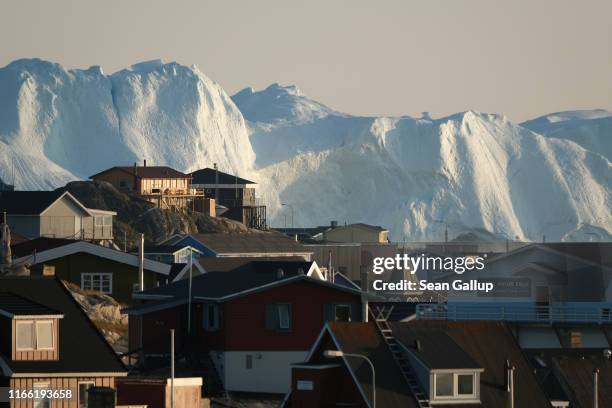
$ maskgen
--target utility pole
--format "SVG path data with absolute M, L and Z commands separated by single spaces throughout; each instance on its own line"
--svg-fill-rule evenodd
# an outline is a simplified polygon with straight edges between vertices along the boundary
M 171 336 L 171 374 L 170 407 L 174 408 L 174 390 L 175 368 L 175 330 L 171 328 L 170 332 Z
M 139 250 L 139 290 L 140 292 L 144 291 L 144 234 L 140 233 Z
M 193 260 L 192 258 L 193 252 L 191 248 L 189 248 L 190 252 L 189 263 L 189 274 L 188 297 L 188 334 L 191 334 L 191 323 L 192 317 L 191 319 L 192 299 L 192 282 L 193 264 Z

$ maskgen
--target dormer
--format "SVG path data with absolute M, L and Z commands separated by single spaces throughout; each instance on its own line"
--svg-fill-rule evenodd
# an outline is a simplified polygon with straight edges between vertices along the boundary
M 59 360 L 59 322 L 64 316 L 56 311 L 31 300 L 10 292 L 0 292 L 0 350 L 3 355 L 11 356 L 12 361 L 50 361 Z
M 481 403 L 480 394 L 480 376 L 485 370 L 445 332 L 437 330 L 414 330 L 412 338 L 409 343 L 404 337 L 401 344 L 406 351 L 412 367 L 424 393 L 428 398 L 430 405 L 442 404 L 446 405 L 455 404 L 477 404 Z

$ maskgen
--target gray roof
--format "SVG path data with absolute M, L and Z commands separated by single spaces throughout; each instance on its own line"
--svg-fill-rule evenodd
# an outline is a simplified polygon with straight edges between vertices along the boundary
M 264 262 L 268 261 L 285 262 L 299 262 L 303 264 L 305 262 L 303 258 L 297 256 L 295 257 L 259 257 L 255 258 L 251 257 L 203 257 L 197 258 L 197 262 L 202 266 L 205 271 L 210 272 L 225 272 L 235 270 L 244 266 L 252 262 Z
M 234 253 L 234 254 L 251 253 L 255 254 L 302 253 L 311 253 L 312 251 L 306 248 L 294 240 L 278 232 L 253 232 L 249 233 L 234 234 L 230 233 L 214 233 L 192 234 L 192 237 L 217 254 Z
M 218 176 L 218 184 L 234 184 L 238 185 L 257 184 L 253 182 L 246 179 L 217 170 L 210 168 L 204 168 L 191 173 L 192 179 L 192 184 L 215 184 L 217 180 L 217 174 Z
M 40 316 L 61 315 L 61 313 L 55 310 L 32 300 L 11 292 L 0 292 L 0 314 L 7 316 Z
M 192 297 L 219 299 L 263 286 L 303 275 L 310 269 L 312 262 L 257 261 L 253 261 L 243 265 L 231 271 L 209 271 L 192 279 Z M 188 280 L 184 279 L 168 285 L 155 288 L 142 292 L 143 295 L 155 295 L 175 298 L 185 296 L 188 292 Z M 279 270 L 283 271 L 282 279 L 278 277 Z
M 482 367 L 467 353 L 448 335 L 443 330 L 433 329 L 421 329 L 406 325 L 396 325 L 394 328 L 394 333 L 401 344 L 420 359 L 429 369 L 481 369 Z

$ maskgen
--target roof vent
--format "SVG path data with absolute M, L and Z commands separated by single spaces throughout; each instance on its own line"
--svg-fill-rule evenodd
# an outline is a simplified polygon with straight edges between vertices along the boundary
M 611 359 L 612 357 L 612 350 L 608 349 L 605 349 L 603 352 L 604 358 L 609 359 Z
M 283 269 L 282 268 L 278 268 L 277 271 L 277 278 L 280 279 L 284 278 L 285 274 Z

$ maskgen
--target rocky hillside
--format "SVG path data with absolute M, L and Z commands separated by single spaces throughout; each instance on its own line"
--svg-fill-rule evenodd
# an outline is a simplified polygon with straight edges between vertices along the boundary
M 77 181 L 69 183 L 60 190 L 67 190 L 88 207 L 117 212 L 114 228 L 115 243 L 123 249 L 127 238 L 127 248 L 134 247 L 139 238 L 137 234 L 144 233 L 146 242 L 158 242 L 176 234 L 182 234 L 204 232 L 217 232 L 242 233 L 251 231 L 239 222 L 220 217 L 211 217 L 204 214 L 187 210 L 181 213 L 159 209 L 152 204 L 137 197 L 128 195 L 118 190 L 108 183 L 95 181 Z

